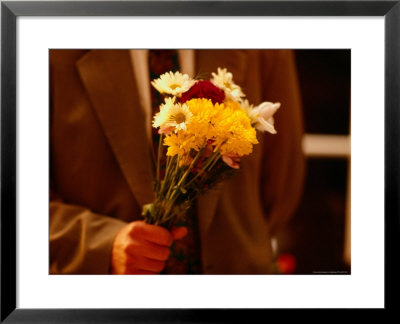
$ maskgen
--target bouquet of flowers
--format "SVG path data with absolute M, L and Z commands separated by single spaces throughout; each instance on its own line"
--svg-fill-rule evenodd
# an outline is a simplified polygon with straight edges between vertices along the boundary
M 151 82 L 157 91 L 164 96 L 164 102 L 153 118 L 153 127 L 158 128 L 159 140 L 154 186 L 155 199 L 152 203 L 145 205 L 142 213 L 147 223 L 162 226 L 169 228 L 182 219 L 198 195 L 203 193 L 225 179 L 233 175 L 240 168 L 240 158 L 251 153 L 254 145 L 258 143 L 255 131 L 266 131 L 275 134 L 273 114 L 280 108 L 280 103 L 265 102 L 255 107 L 246 100 L 241 88 L 234 83 L 232 74 L 225 69 L 218 68 L 218 73 L 213 73 L 210 80 L 192 79 L 186 74 L 167 72 Z

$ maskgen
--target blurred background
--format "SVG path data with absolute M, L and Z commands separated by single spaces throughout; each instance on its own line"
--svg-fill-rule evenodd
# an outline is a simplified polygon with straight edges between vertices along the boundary
M 277 238 L 279 255 L 278 263 L 283 272 L 298 274 L 315 274 L 319 273 L 336 274 L 350 274 L 351 265 L 350 244 L 350 112 L 351 54 L 350 50 L 296 50 L 295 53 L 303 104 L 306 134 L 303 140 L 303 148 L 307 158 L 307 170 L 303 198 L 296 213 L 287 227 Z

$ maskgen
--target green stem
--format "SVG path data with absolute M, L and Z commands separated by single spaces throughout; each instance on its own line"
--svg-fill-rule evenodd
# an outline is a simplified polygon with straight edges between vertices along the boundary
M 158 196 L 161 198 L 162 197 L 164 192 L 164 188 L 165 188 L 167 183 L 169 183 L 170 173 L 171 166 L 174 159 L 174 157 L 167 156 L 167 164 L 165 174 L 160 191 Z
M 175 202 L 177 197 L 176 197 L 171 201 L 169 201 L 169 204 L 167 208 L 165 209 L 163 217 L 164 220 L 168 218 L 168 214 L 169 214 Z
M 173 174 L 172 180 L 168 188 L 168 190 L 165 196 L 167 200 L 171 192 L 171 189 L 172 191 L 174 186 L 175 188 L 175 183 L 177 182 L 177 178 L 179 178 L 178 173 L 179 169 L 179 165 L 180 161 L 179 156 L 177 156 L 176 161 L 175 168 L 175 172 Z
M 169 197 L 169 199 L 172 199 L 174 195 L 178 190 L 180 186 L 184 181 L 189 174 L 190 172 L 193 168 L 195 164 L 202 154 L 204 150 L 204 148 L 202 148 L 197 154 L 191 163 L 176 186 L 175 190 L 173 191 Z M 167 196 L 168 198 L 168 195 Z
M 214 152 L 210 158 L 209 158 L 205 164 L 200 170 L 197 175 L 190 180 L 186 185 L 188 186 L 192 184 L 196 179 L 204 173 L 209 165 L 212 164 L 211 169 L 215 164 L 217 160 L 218 162 L 219 156 L 220 158 L 218 150 L 217 152 Z
M 157 162 L 156 179 L 157 185 L 156 189 L 156 193 L 158 191 L 160 184 L 160 166 L 161 154 L 162 142 L 163 134 L 161 133 L 159 137 L 158 153 L 157 158 Z
M 209 172 L 213 169 L 214 165 L 218 162 L 221 156 L 220 155 L 219 153 L 216 158 L 214 160 L 210 165 L 208 169 L 207 171 L 206 169 L 206 174 L 203 178 L 202 180 L 203 180 L 207 177 L 206 176 L 208 173 Z M 201 182 L 201 187 L 203 184 L 203 182 Z

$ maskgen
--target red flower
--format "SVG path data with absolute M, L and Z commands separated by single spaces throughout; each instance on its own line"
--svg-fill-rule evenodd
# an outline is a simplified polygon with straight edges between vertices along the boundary
M 296 266 L 296 257 L 290 254 L 282 254 L 278 256 L 277 263 L 280 273 L 285 274 L 292 274 L 295 272 Z
M 223 91 L 207 80 L 200 80 L 193 85 L 189 90 L 182 94 L 180 101 L 182 103 L 194 98 L 202 98 L 211 99 L 213 104 L 219 103 L 223 103 L 224 99 L 225 99 L 225 95 L 224 91 Z

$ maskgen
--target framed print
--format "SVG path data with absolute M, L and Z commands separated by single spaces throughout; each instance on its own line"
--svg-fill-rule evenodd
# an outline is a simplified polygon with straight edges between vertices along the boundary
M 1 1 L 1 188 L 1 322 L 42 322 L 233 322 L 251 316 L 267 316 L 269 309 L 359 308 L 393 309 L 397 278 L 392 261 L 399 247 L 399 109 L 400 1 L 26 1 Z M 222 190 L 217 186 L 207 198 L 186 206 L 188 192 L 203 192 L 214 184 L 205 174 L 219 175 L 216 170 L 237 171 Z M 153 189 L 146 190 L 152 172 L 140 163 L 153 138 L 156 179 Z M 167 217 L 190 214 L 193 208 L 199 216 L 197 225 Z M 190 254 L 176 242 L 196 229 L 199 237 L 188 243 Z M 287 215 L 293 214 L 290 225 L 280 232 L 274 230 Z M 172 97 L 160 102 L 153 88 Z M 180 262 L 166 264 L 161 252 Z M 169 147 L 163 163 L 161 143 Z M 165 200 L 152 200 L 153 190 Z M 166 221 L 155 236 L 154 226 Z M 167 276 L 136 276 L 161 272 Z M 261 208 L 271 215 L 265 220 Z M 174 224 L 188 228 L 188 234 Z M 260 191 L 252 183 L 264 185 Z M 141 213 L 149 218 L 141 223 Z M 270 133 L 268 138 L 256 132 Z M 151 132 L 151 125 L 161 129 Z

